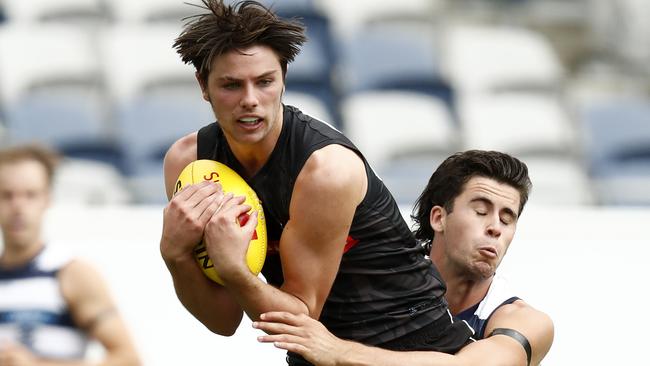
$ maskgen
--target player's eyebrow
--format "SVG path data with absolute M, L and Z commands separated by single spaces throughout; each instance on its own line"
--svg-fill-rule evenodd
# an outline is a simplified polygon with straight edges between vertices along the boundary
M 218 78 L 220 81 L 239 82 L 243 80 L 241 79 L 227 75 L 225 75 Z M 274 70 L 271 70 L 263 73 L 255 77 L 255 79 L 260 79 L 265 78 L 271 76 L 278 71 Z

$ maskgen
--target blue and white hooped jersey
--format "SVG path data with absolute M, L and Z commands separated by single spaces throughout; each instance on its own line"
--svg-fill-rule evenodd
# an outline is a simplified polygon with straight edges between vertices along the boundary
M 479 303 L 467 309 L 456 315 L 456 318 L 467 322 L 475 331 L 475 339 L 481 339 L 485 337 L 484 333 L 486 325 L 493 313 L 499 308 L 504 305 L 510 304 L 519 299 L 512 291 L 509 287 L 506 279 L 496 274 L 484 299 Z
M 72 257 L 52 250 L 47 247 L 31 261 L 21 268 L 6 269 L 0 266 L 0 343 L 6 341 L 22 344 L 35 354 L 41 357 L 55 359 L 81 359 L 85 356 L 88 340 L 86 334 L 76 327 L 61 292 L 57 274 L 60 269 L 71 261 Z

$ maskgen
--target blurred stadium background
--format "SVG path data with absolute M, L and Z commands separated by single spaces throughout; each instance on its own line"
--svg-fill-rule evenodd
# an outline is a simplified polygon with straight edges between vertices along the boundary
M 535 188 L 512 250 L 503 271 L 512 271 L 524 293 L 556 320 L 557 339 L 545 365 L 612 364 L 618 355 L 602 356 L 605 349 L 629 353 L 629 346 L 611 336 L 620 332 L 630 339 L 648 327 L 632 323 L 585 337 L 590 318 L 610 313 L 617 299 L 601 298 L 605 293 L 633 293 L 627 301 L 638 302 L 633 282 L 648 250 L 649 236 L 642 229 L 650 213 L 650 0 L 262 0 L 286 17 L 299 17 L 306 25 L 310 41 L 288 72 L 286 102 L 343 130 L 361 149 L 407 213 L 439 161 L 453 152 L 472 148 L 500 150 L 514 154 L 528 163 Z M 282 365 L 282 353 L 256 344 L 248 331 L 238 333 L 236 345 L 206 332 L 179 306 L 157 251 L 162 206 L 166 200 L 162 183 L 162 156 L 173 140 L 214 120 L 209 107 L 201 98 L 192 67 L 183 65 L 170 46 L 182 27 L 184 17 L 201 11 L 178 0 L 0 0 L 0 141 L 2 145 L 37 141 L 57 147 L 67 158 L 56 181 L 55 204 L 47 235 L 94 259 L 107 274 L 132 325 L 148 365 L 196 364 L 210 360 L 215 364 L 252 364 L 253 360 L 275 360 Z
M 311 39 L 289 70 L 285 101 L 339 127 L 361 148 L 401 204 L 411 205 L 436 163 L 452 152 L 471 148 L 496 149 L 514 154 L 528 161 L 535 184 L 534 202 L 588 205 L 650 205 L 650 25 L 650 2 L 641 0 L 447 0 L 358 1 L 267 0 L 282 16 L 302 18 Z M 190 66 L 182 64 L 170 46 L 182 28 L 182 18 L 200 10 L 179 0 L 2 0 L 0 10 L 0 124 L 4 144 L 38 140 L 61 149 L 70 159 L 61 175 L 58 196 L 62 202 L 92 204 L 159 204 L 165 201 L 160 175 L 162 154 L 174 139 L 214 120 L 208 105 L 202 101 Z

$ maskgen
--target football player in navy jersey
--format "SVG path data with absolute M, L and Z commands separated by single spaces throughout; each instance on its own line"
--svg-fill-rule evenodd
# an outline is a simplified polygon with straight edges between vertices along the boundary
M 427 186 L 416 203 L 413 218 L 417 225 L 416 236 L 424 243 L 447 285 L 446 297 L 450 309 L 458 321 L 465 321 L 475 329 L 475 338 L 479 340 L 464 347 L 455 355 L 430 352 L 397 352 L 374 348 L 336 338 L 318 322 L 310 318 L 285 312 L 262 313 L 261 320 L 253 325 L 273 335 L 262 336 L 258 339 L 263 342 L 274 342 L 277 347 L 298 353 L 316 365 L 366 365 L 383 366 L 396 365 L 461 365 L 465 366 L 480 365 L 538 365 L 550 349 L 554 334 L 553 322 L 545 313 L 535 309 L 511 292 L 504 279 L 496 274 L 496 269 L 505 255 L 514 235 L 518 219 L 526 202 L 531 185 L 526 165 L 514 157 L 498 152 L 473 150 L 453 155 L 445 160 L 433 174 Z
M 0 366 L 87 365 L 85 358 L 88 341 L 94 339 L 105 348 L 105 356 L 99 364 L 109 366 L 121 366 L 140 365 L 139 358 L 124 321 L 117 309 L 102 278 L 92 266 L 72 256 L 61 248 L 47 245 L 41 236 L 44 216 L 49 205 L 56 158 L 52 151 L 36 146 L 18 146 L 0 150 L 0 224 L 4 246 L 0 259 Z

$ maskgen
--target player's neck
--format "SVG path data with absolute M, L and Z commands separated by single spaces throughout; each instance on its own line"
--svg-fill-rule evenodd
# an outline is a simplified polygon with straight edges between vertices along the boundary
M 449 304 L 449 308 L 453 315 L 455 315 L 479 303 L 486 295 L 492 281 L 493 277 L 487 278 L 478 278 L 475 276 L 471 276 L 460 274 L 444 276 L 443 277 L 447 285 L 447 291 L 445 297 Z
M 44 243 L 40 240 L 36 240 L 32 244 L 20 245 L 8 242 L 5 242 L 5 246 L 0 258 L 0 266 L 9 269 L 19 267 L 27 263 L 35 257 L 44 247 Z

